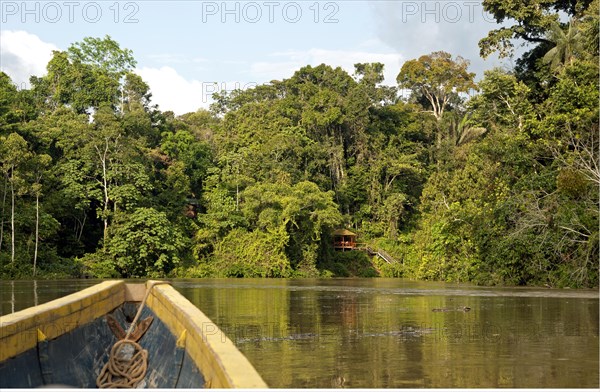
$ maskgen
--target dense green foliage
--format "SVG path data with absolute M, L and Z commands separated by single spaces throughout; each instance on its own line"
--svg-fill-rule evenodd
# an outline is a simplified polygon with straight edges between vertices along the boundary
M 32 77 L 30 90 L 17 90 L 6 74 L 0 74 L 0 163 L 1 173 L 0 266 L 2 277 L 46 276 L 144 277 L 173 276 L 299 277 L 310 276 L 391 276 L 493 284 L 589 287 L 598 285 L 600 163 L 598 159 L 598 1 L 536 1 L 535 5 L 485 0 L 484 4 L 500 21 L 515 20 L 517 25 L 493 31 L 481 42 L 483 54 L 510 49 L 511 38 L 536 42 L 512 71 L 489 69 L 477 85 L 465 59 L 439 51 L 405 63 L 397 78 L 400 87 L 411 91 L 409 99 L 399 98 L 396 88 L 383 86 L 383 64 L 356 64 L 354 75 L 326 65 L 302 67 L 289 78 L 242 91 L 215 94 L 212 108 L 178 116 L 152 106 L 149 86 L 130 70 L 136 65 L 132 53 L 109 38 L 87 38 L 63 52 L 54 52 L 43 78 Z M 334 252 L 332 230 L 345 226 L 361 234 L 358 241 L 387 250 L 398 262 L 390 264 L 361 252 Z M 566 24 L 548 10 L 565 11 L 571 18 Z

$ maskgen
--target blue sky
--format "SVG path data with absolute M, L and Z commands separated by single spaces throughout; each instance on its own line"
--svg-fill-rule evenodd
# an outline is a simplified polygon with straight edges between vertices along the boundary
M 471 69 L 481 77 L 483 70 L 496 66 L 512 66 L 510 60 L 479 59 L 477 41 L 496 26 L 484 12 L 479 1 L 328 1 L 304 0 L 230 1 L 68 1 L 3 1 L 0 5 L 0 67 L 19 85 L 26 82 L 30 74 L 43 75 L 52 50 L 65 50 L 72 43 L 89 36 L 102 37 L 108 34 L 122 46 L 132 50 L 138 63 L 136 71 L 151 87 L 154 102 L 163 110 L 172 110 L 179 114 L 209 106 L 211 93 L 215 90 L 241 88 L 289 77 L 302 66 L 324 63 L 342 67 L 352 74 L 354 63 L 379 61 L 385 64 L 386 84 L 393 84 L 403 61 L 438 50 L 444 50 L 471 60 Z

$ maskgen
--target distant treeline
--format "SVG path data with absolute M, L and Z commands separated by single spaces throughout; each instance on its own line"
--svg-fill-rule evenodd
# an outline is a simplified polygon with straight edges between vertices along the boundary
M 7 75 L 0 72 L 0 271 L 3 278 L 46 277 L 232 277 L 390 276 L 487 284 L 592 287 L 598 285 L 600 163 L 598 125 L 598 0 L 509 2 L 505 0 L 483 0 L 484 8 L 504 24 L 480 41 L 481 54 L 510 55 L 513 42 L 530 42 L 529 49 L 511 70 L 490 69 L 477 85 L 465 59 L 439 51 L 406 62 L 398 72 L 398 87 L 384 86 L 382 63 L 356 63 L 354 74 L 326 65 L 301 67 L 290 78 L 247 89 L 215 94 L 212 108 L 177 116 L 153 106 L 149 87 L 133 70 L 136 64 L 133 54 L 110 38 L 87 38 L 53 54 L 44 77 L 31 77 L 31 89 L 17 89 Z M 387 250 L 399 263 L 373 263 L 361 252 L 334 252 L 331 233 L 342 226 L 357 232 L 362 242 Z M 412 92 L 408 99 L 399 96 L 399 88 Z M 559 13 L 570 16 L 568 22 L 559 21 Z

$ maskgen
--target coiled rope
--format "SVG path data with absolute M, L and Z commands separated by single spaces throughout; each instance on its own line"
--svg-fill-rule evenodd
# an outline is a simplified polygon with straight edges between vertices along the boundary
M 148 351 L 142 348 L 137 342 L 130 339 L 129 338 L 134 329 L 145 306 L 148 297 L 154 286 L 161 284 L 168 284 L 168 282 L 158 281 L 154 281 L 149 284 L 144 297 L 134 318 L 130 325 L 124 338 L 116 342 L 111 349 L 108 362 L 105 364 L 97 378 L 96 383 L 99 388 L 135 388 L 140 381 L 144 379 L 147 371 L 148 355 Z

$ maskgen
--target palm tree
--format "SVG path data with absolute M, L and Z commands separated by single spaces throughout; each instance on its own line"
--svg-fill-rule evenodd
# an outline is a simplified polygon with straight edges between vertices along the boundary
M 457 120 L 453 121 L 452 127 L 453 139 L 456 146 L 460 146 L 468 143 L 476 139 L 481 136 L 487 132 L 487 128 L 475 126 L 471 123 L 469 114 L 465 114 L 459 121 Z
M 550 64 L 551 70 L 556 71 L 560 70 L 565 64 L 572 64 L 575 58 L 581 53 L 582 45 L 582 38 L 576 22 L 571 18 L 565 31 L 559 22 L 552 22 L 547 38 L 551 42 L 555 43 L 555 46 L 547 52 L 543 58 L 543 60 L 546 64 Z

